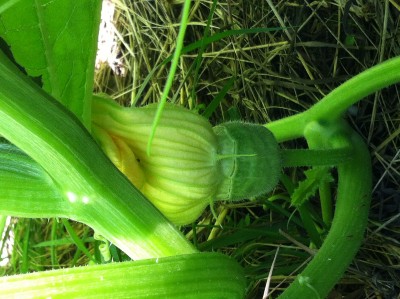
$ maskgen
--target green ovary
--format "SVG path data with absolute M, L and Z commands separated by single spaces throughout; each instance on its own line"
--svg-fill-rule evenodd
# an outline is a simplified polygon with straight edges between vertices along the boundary
M 111 100 L 96 96 L 93 100 L 93 133 L 107 155 L 118 168 L 170 221 L 178 225 L 188 224 L 196 220 L 214 197 L 219 184 L 220 171 L 216 159 L 217 140 L 211 126 L 206 119 L 186 109 L 172 105 L 166 105 L 152 144 L 151 155 L 147 155 L 146 148 L 157 108 L 157 104 L 139 108 L 128 108 L 120 106 Z
M 281 159 L 280 150 L 277 142 L 271 132 L 264 127 L 259 125 L 239 122 L 230 122 L 221 124 L 213 128 L 214 131 L 217 136 L 219 165 L 221 170 L 221 180 L 216 195 L 216 200 L 241 200 L 245 198 L 254 197 L 270 191 L 277 185 L 281 172 Z

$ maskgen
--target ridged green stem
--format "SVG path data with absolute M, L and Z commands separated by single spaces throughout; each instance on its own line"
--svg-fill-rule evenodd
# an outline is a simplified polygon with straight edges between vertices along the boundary
M 339 129 L 348 127 L 341 118 L 349 107 L 368 95 L 378 90 L 400 81 L 400 57 L 396 57 L 369 69 L 359 74 L 335 89 L 314 106 L 302 113 L 276 121 L 266 125 L 271 131 L 279 142 L 305 137 L 309 143 L 313 145 L 322 146 L 322 150 L 329 150 L 333 148 L 354 147 L 353 159 L 338 165 L 339 182 L 335 215 L 332 222 L 332 226 L 328 235 L 317 255 L 296 280 L 283 294 L 280 298 L 324 298 L 334 285 L 338 281 L 353 258 L 362 240 L 367 221 L 371 194 L 371 168 L 368 150 L 359 136 L 348 128 L 343 130 L 348 132 L 342 143 L 337 140 L 336 144 L 330 142 Z M 325 211 L 324 221 L 330 222 L 330 214 Z
M 328 122 L 337 120 L 344 114 L 349 107 L 365 97 L 378 90 L 400 81 L 400 57 L 396 57 L 374 66 L 355 76 L 338 87 L 331 92 L 316 104 L 305 112 L 289 117 L 269 123 L 265 126 L 272 131 L 278 142 L 299 138 L 303 136 L 303 132 L 308 123 L 314 121 L 323 120 Z
M 129 262 L 97 265 L 10 276 L 0 278 L 0 298 L 126 298 L 169 298 L 173 299 L 200 298 L 242 299 L 245 291 L 245 281 L 242 269 L 232 258 L 216 253 L 199 253 L 193 254 Z
M 197 252 L 184 237 L 114 166 L 81 124 L 78 119 L 18 71 L 1 52 L 0 54 L 0 134 L 32 157 L 47 172 L 57 185 L 60 193 L 64 200 L 63 205 L 68 206 L 68 217 L 87 224 L 113 243 L 134 259 L 157 257 Z
M 348 147 L 349 148 L 329 149 L 285 149 L 281 150 L 282 158 L 282 167 L 291 167 L 314 166 L 333 166 L 346 161 L 352 159 L 354 153 L 352 148 Z
M 360 136 L 342 122 L 339 126 L 345 130 L 330 139 L 331 147 L 338 148 L 352 146 L 354 150 L 354 159 L 338 165 L 338 185 L 335 215 L 329 233 L 320 249 L 313 259 L 296 279 L 279 298 L 283 299 L 300 298 L 325 298 L 333 287 L 340 279 L 357 252 L 363 239 L 368 217 L 371 195 L 371 165 L 369 151 Z M 317 135 L 326 133 L 327 128 L 318 124 L 311 124 L 312 130 L 307 132 L 307 137 L 312 138 Z

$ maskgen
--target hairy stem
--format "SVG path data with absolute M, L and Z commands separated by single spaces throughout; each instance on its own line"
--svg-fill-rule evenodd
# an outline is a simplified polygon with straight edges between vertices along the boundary
M 343 123 L 340 124 L 343 129 L 340 133 L 333 136 L 330 141 L 332 147 L 337 148 L 352 146 L 354 150 L 354 159 L 338 165 L 338 175 L 339 179 L 337 195 L 336 210 L 331 229 L 322 246 L 314 258 L 297 278 L 279 298 L 325 298 L 329 292 L 342 276 L 358 250 L 363 238 L 367 222 L 371 196 L 371 166 L 369 153 L 367 148 L 360 137 L 351 129 Z M 313 129 L 307 135 L 312 138 L 313 134 L 319 134 L 324 135 L 326 132 L 326 127 L 313 124 Z M 331 131 L 330 127 L 327 131 Z
M 400 81 L 400 57 L 396 57 L 368 69 L 342 84 L 331 92 L 316 104 L 305 112 L 289 117 L 269 123 L 265 126 L 272 131 L 278 142 L 299 138 L 303 136 L 303 131 L 309 122 L 323 120 L 327 122 L 331 122 L 340 118 L 350 106 L 356 103 L 365 97 L 381 89 Z
M 285 149 L 281 151 L 282 157 L 282 161 L 283 167 L 290 167 L 313 166 L 333 166 L 347 161 L 353 158 L 353 150 L 349 147 L 345 147 L 347 148 L 329 149 Z

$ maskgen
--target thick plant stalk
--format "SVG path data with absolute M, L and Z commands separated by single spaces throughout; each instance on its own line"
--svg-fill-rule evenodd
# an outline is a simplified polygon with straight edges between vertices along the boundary
M 74 212 L 71 211 L 72 206 L 69 202 L 65 200 L 55 186 L 52 179 L 43 168 L 38 165 L 35 161 L 13 145 L 9 144 L 0 144 L 0 208 L 1 214 L 19 217 L 41 218 L 60 217 L 67 217 Z
M 97 265 L 11 276 L 0 278 L 1 298 L 97 298 L 169 298 L 174 299 L 199 298 L 214 298 L 239 299 L 243 298 L 245 289 L 245 281 L 242 268 L 232 258 L 216 253 L 199 253 L 193 254 L 129 262 Z
M 325 298 L 329 292 L 340 279 L 357 252 L 363 239 L 366 228 L 371 197 L 371 163 L 368 149 L 358 134 L 344 124 L 338 121 L 335 127 L 325 127 L 317 123 L 310 124 L 306 132 L 306 138 L 319 138 L 324 135 L 331 147 L 340 148 L 352 147 L 354 152 L 354 158 L 338 166 L 338 184 L 336 210 L 330 231 L 323 244 L 313 259 L 296 279 L 279 298 Z
M 55 182 L 64 201 L 65 205 L 69 205 L 68 217 L 75 220 L 88 224 L 134 259 L 157 257 L 197 252 L 184 237 L 112 164 L 78 120 L 70 113 L 17 70 L 1 52 L 0 54 L 0 134 L 32 157 L 50 176 Z

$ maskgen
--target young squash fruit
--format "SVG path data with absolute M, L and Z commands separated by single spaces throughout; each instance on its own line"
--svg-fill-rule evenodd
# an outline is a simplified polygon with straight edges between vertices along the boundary
M 157 107 L 157 103 L 139 108 L 122 107 L 110 99 L 100 96 L 94 96 L 92 108 L 92 130 L 95 137 L 107 155 L 118 168 L 169 220 L 177 225 L 187 224 L 196 220 L 210 202 L 217 200 L 240 200 L 270 191 L 276 184 L 279 178 L 281 163 L 278 145 L 273 136 L 264 126 L 235 122 L 222 124 L 213 128 L 207 120 L 196 113 L 181 107 L 170 104 L 166 105 L 152 143 L 151 155 L 148 155 L 146 149 Z

